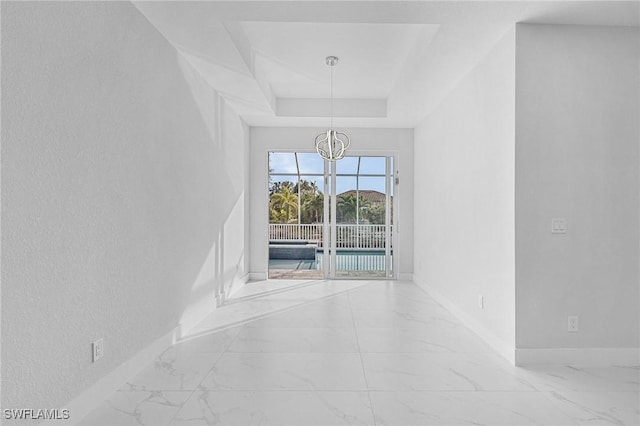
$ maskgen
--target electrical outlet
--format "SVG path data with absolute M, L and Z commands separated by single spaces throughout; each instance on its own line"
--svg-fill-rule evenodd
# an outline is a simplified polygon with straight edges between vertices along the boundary
M 567 222 L 565 218 L 552 218 L 551 223 L 551 233 L 554 234 L 565 234 L 567 231 Z
M 481 310 L 484 310 L 484 297 L 483 295 L 479 295 L 478 298 L 478 305 Z
M 578 316 L 569 316 L 568 319 L 568 332 L 578 332 L 579 326 Z
M 104 345 L 103 338 L 101 338 L 92 343 L 92 362 L 95 362 L 94 363 L 100 359 L 104 356 Z

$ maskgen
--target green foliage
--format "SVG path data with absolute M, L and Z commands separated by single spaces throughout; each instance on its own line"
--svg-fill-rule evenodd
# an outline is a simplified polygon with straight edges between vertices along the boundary
M 307 192 L 302 192 L 302 202 L 301 223 L 323 223 L 324 201 L 324 195 L 320 192 Z
M 298 214 L 301 224 L 322 223 L 324 219 L 324 195 L 319 189 L 315 182 L 301 180 L 299 184 L 288 181 L 271 183 L 269 188 L 270 204 L 270 223 L 298 223 Z M 348 193 L 337 197 L 337 218 L 339 223 L 356 223 L 356 219 L 360 224 L 385 224 L 385 203 L 376 201 L 371 202 L 360 195 L 357 201 L 355 193 Z M 356 216 L 356 209 L 360 210 Z M 301 199 L 298 204 L 298 195 Z
M 361 196 L 357 198 L 354 194 L 346 194 L 348 195 L 341 196 L 337 198 L 337 216 L 338 222 L 345 223 L 356 223 L 356 220 L 359 216 L 362 220 L 361 214 L 370 204 L 370 202 Z M 355 214 L 359 207 L 360 215 Z
M 380 202 L 376 202 L 378 203 L 373 203 L 362 210 L 361 215 L 361 220 L 365 223 L 373 224 L 377 224 L 381 225 L 385 223 L 385 205 Z
M 296 185 L 295 186 L 292 182 L 286 181 L 282 181 L 284 182 L 276 182 L 274 183 L 270 182 L 269 189 L 269 193 L 270 197 L 275 194 L 278 193 L 282 192 L 284 188 L 289 188 L 293 192 L 297 194 L 297 189 L 293 190 L 293 189 Z
M 270 195 L 270 209 L 271 223 L 293 223 L 297 222 L 298 204 L 298 197 L 289 186 L 282 186 L 281 190 Z
M 270 204 L 270 223 L 298 223 L 298 214 L 300 214 L 300 223 L 306 224 L 313 223 L 321 223 L 323 220 L 324 200 L 324 196 L 315 183 L 301 179 L 300 184 L 287 181 L 271 183 L 269 188 Z M 298 212 L 298 196 L 300 196 L 300 212 Z

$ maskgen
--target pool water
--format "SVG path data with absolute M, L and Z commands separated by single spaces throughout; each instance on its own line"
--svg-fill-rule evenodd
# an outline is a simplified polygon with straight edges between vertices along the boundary
M 315 260 L 307 260 L 285 259 L 269 259 L 269 269 L 280 269 L 303 270 L 315 270 L 319 269 Z

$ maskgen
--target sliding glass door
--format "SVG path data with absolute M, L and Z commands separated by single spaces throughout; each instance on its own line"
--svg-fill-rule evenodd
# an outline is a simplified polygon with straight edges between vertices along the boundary
M 314 153 L 271 152 L 269 158 L 269 277 L 309 279 L 320 278 L 389 278 L 395 276 L 394 240 L 393 225 L 394 220 L 395 162 L 393 156 L 348 156 L 334 163 L 324 161 Z
M 335 163 L 335 167 L 330 177 L 335 184 L 331 186 L 336 191 L 330 195 L 331 204 L 330 227 L 333 238 L 330 245 L 331 265 L 329 276 L 337 278 L 354 277 L 368 278 L 393 276 L 392 223 L 393 186 L 391 179 L 393 167 L 393 158 L 381 156 L 349 156 Z

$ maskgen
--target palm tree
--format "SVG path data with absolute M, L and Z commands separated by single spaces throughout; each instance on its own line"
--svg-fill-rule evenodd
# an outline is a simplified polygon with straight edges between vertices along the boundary
M 279 181 L 275 182 L 270 182 L 269 187 L 269 194 L 270 196 L 276 193 L 280 192 L 285 188 L 293 189 L 295 187 L 293 183 L 289 181 Z M 297 189 L 292 191 L 292 192 L 297 193 Z
M 302 205 L 303 213 L 306 213 L 308 221 L 312 223 L 319 223 L 323 221 L 324 197 L 322 193 L 318 192 L 319 193 L 315 193 L 307 194 L 304 198 L 304 200 Z
M 355 223 L 357 217 L 356 212 L 359 208 L 361 214 L 371 203 L 360 195 L 357 199 L 354 193 L 349 194 L 338 197 L 337 207 L 339 220 L 349 223 Z
M 272 220 L 278 221 L 275 223 L 289 223 L 296 219 L 297 219 L 298 205 L 298 197 L 289 186 L 284 186 L 281 191 L 273 193 L 270 197 L 270 205 L 272 212 L 276 211 L 278 213 L 272 216 Z
M 296 194 L 298 191 L 298 186 L 300 186 L 300 193 L 308 192 L 315 193 L 319 192 L 319 188 L 315 182 L 309 181 L 302 179 L 299 184 L 295 184 L 294 188 L 293 186 L 293 190 Z

